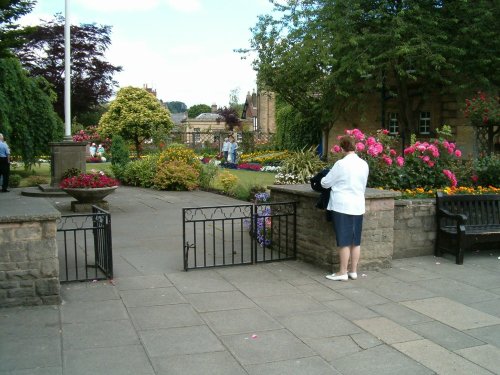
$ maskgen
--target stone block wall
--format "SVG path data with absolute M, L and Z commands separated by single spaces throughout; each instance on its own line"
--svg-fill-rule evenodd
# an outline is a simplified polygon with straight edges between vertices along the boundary
M 394 224 L 394 259 L 431 255 L 434 253 L 434 246 L 436 234 L 435 203 L 434 199 L 408 200 L 399 200 L 395 201 Z
M 61 214 L 45 201 L 26 197 L 16 198 L 1 200 L 2 211 L 0 215 L 0 307 L 6 307 L 26 305 L 60 304 L 59 262 L 57 252 L 56 231 L 56 220 Z
M 297 257 L 305 261 L 319 266 L 330 272 L 338 266 L 339 261 L 336 249 L 336 242 L 332 223 L 326 221 L 325 211 L 314 208 L 320 194 L 311 190 L 309 185 L 274 185 L 270 187 L 272 201 L 297 201 Z M 367 210 L 364 219 L 362 239 L 362 255 L 359 267 L 366 270 L 371 269 L 390 268 L 392 259 L 394 242 L 394 197 L 397 193 L 368 189 L 366 196 L 366 206 Z

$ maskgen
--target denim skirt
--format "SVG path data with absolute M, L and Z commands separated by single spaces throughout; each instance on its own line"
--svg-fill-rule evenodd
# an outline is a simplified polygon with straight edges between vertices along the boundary
M 361 236 L 363 219 L 363 215 L 350 215 L 333 211 L 333 225 L 336 236 L 336 242 L 338 247 L 353 246 L 359 246 L 361 243 Z

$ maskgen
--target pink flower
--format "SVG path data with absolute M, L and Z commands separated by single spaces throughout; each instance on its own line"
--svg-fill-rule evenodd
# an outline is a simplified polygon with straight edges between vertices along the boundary
M 455 152 L 455 156 L 459 158 L 463 155 L 462 154 L 460 150 L 456 149 Z
M 370 137 L 366 140 L 366 144 L 369 146 L 371 146 L 377 143 L 375 138 L 374 137 Z
M 392 165 L 393 162 L 391 158 L 385 155 L 383 156 L 383 160 L 387 165 L 391 166 L 389 165 Z
M 443 174 L 450 180 L 451 186 L 452 187 L 456 187 L 457 185 L 457 180 L 455 175 L 449 170 L 442 170 Z
M 361 142 L 358 142 L 356 145 L 357 152 L 358 151 L 363 151 L 365 149 L 365 145 Z
M 385 135 L 389 134 L 389 130 L 385 129 L 384 130 L 383 128 L 382 133 Z
M 432 167 L 436 164 L 432 161 L 428 161 L 427 164 L 429 167 Z
M 448 147 L 447 150 L 450 155 L 452 155 L 454 153 L 454 149 L 452 147 Z
M 394 149 L 390 149 L 390 154 L 391 156 L 395 156 L 397 153 Z
M 404 164 L 404 158 L 400 156 L 399 155 L 396 159 L 396 162 L 401 168 Z
M 473 183 L 477 183 L 478 179 L 479 179 L 477 175 L 473 175 L 471 178 L 473 182 Z
M 425 156 L 421 159 L 426 163 L 428 163 L 430 161 L 430 157 L 429 156 Z
M 331 150 L 332 152 L 336 153 L 340 153 L 341 151 L 341 147 L 338 145 L 334 145 Z
M 405 155 L 412 154 L 415 152 L 415 147 L 411 146 L 407 147 L 404 151 L 404 153 Z
M 355 138 L 357 140 L 363 140 L 365 139 L 365 135 L 358 129 L 353 129 L 351 133 Z

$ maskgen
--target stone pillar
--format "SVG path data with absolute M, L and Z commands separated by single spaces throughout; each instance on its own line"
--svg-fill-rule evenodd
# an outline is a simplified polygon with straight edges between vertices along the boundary
M 60 304 L 59 266 L 56 236 L 56 220 L 60 217 L 60 213 L 45 200 L 20 196 L 14 196 L 6 197 L 4 193 L 0 198 L 0 248 L 0 307 L 5 307 L 27 305 Z
M 272 201 L 297 201 L 297 258 L 321 267 L 330 272 L 338 267 L 339 260 L 336 248 L 336 241 L 332 223 L 326 220 L 326 211 L 315 208 L 315 206 L 320 194 L 312 190 L 309 184 L 299 185 L 274 185 L 270 186 Z M 366 212 L 364 218 L 362 237 L 362 253 L 359 265 L 361 270 L 374 270 L 382 268 L 390 268 L 394 249 L 394 198 L 401 193 L 371 189 L 367 189 L 366 196 Z
M 58 142 L 50 143 L 51 151 L 51 187 L 58 187 L 63 175 L 68 169 L 77 168 L 84 172 L 86 171 L 86 150 L 87 142 L 73 142 Z

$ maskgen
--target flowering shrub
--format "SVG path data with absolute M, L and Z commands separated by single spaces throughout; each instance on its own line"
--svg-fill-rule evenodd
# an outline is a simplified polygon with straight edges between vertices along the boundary
M 104 172 L 100 171 L 101 172 L 89 173 L 82 173 L 76 176 L 66 178 L 61 181 L 60 186 L 62 188 L 90 188 L 88 189 L 97 188 L 110 187 L 119 185 L 119 181 L 106 175 Z
M 464 112 L 466 118 L 470 118 L 472 125 L 483 125 L 494 124 L 496 125 L 500 123 L 500 98 L 497 96 L 490 96 L 485 93 L 480 91 L 471 99 L 465 99 L 466 104 Z
M 240 160 L 243 163 L 258 163 L 262 165 L 276 165 L 282 162 L 282 161 L 290 156 L 290 152 L 286 151 L 259 151 L 261 152 L 247 153 L 241 155 Z
M 81 130 L 76 133 L 72 136 L 74 142 L 91 142 L 98 144 L 102 144 L 106 151 L 111 147 L 111 138 L 106 138 L 102 139 L 100 135 L 97 132 L 97 126 L 88 126 L 85 130 Z
M 415 141 L 404 150 L 404 156 L 399 155 L 392 146 L 396 139 L 388 135 L 388 131 L 384 129 L 378 131 L 374 136 L 366 135 L 358 129 L 345 130 L 346 134 L 355 137 L 358 155 L 369 163 L 370 171 L 368 187 L 379 187 L 399 190 L 412 189 L 418 187 L 426 189 L 440 188 L 447 186 L 456 187 L 458 183 L 455 171 L 458 167 L 458 162 L 461 156 L 461 151 L 457 149 L 455 144 L 443 138 L 433 139 L 428 142 Z M 451 131 L 448 126 L 443 128 L 439 133 L 443 135 L 450 135 Z M 331 152 L 340 152 L 340 146 L 334 146 Z
M 239 180 L 237 176 L 234 175 L 227 171 L 222 171 L 217 177 L 217 181 L 222 187 L 223 192 L 225 193 L 229 193 L 233 191 L 238 183 Z
M 156 174 L 153 179 L 154 187 L 160 190 L 172 190 L 176 191 L 193 190 L 198 187 L 199 170 L 186 162 L 181 160 L 176 160 L 171 162 L 162 164 L 159 166 Z
M 261 168 L 261 172 L 278 172 L 282 169 L 281 168 L 280 166 L 272 166 L 266 165 Z
M 199 171 L 201 168 L 201 163 L 198 157 L 192 149 L 190 149 L 183 145 L 177 144 L 171 144 L 168 148 L 161 152 L 158 161 L 158 165 L 174 161 L 183 161 L 187 164 L 193 167 Z
M 272 226 L 271 209 L 269 205 L 261 205 L 268 202 L 270 197 L 269 193 L 265 192 L 259 192 L 254 195 L 254 201 L 256 204 L 260 204 L 255 221 L 256 228 L 253 232 L 253 224 L 250 219 L 245 219 L 244 223 L 245 227 L 249 230 L 252 235 L 255 235 L 256 240 L 261 246 L 266 247 L 270 246 L 272 242 Z

